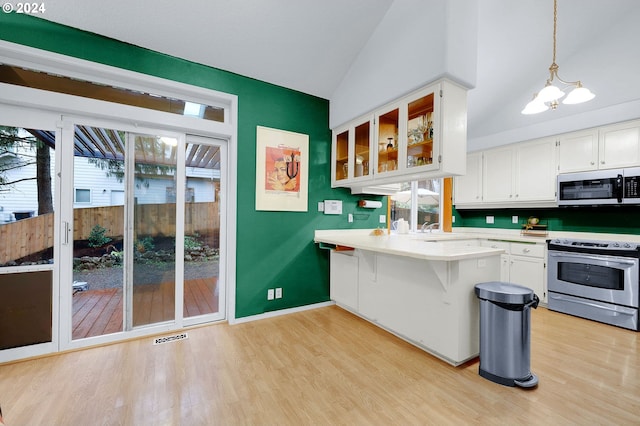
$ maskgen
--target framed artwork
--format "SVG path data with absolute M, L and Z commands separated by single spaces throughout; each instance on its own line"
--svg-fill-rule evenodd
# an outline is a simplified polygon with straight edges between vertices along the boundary
M 257 131 L 256 174 L 256 210 L 281 211 L 308 211 L 308 187 L 309 139 L 308 135 L 258 126 Z

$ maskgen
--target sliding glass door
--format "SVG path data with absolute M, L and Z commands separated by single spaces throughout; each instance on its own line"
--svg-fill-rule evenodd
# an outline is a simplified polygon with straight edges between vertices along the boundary
M 124 212 L 126 136 L 124 131 L 104 127 L 84 125 L 74 125 L 66 138 L 73 147 L 72 169 L 73 173 L 72 189 L 63 191 L 73 196 L 64 198 L 66 203 L 72 203 L 73 260 L 71 280 L 65 280 L 65 291 L 70 293 L 72 310 L 71 333 L 73 340 L 106 335 L 123 331 L 124 249 L 125 216 Z
M 223 218 L 220 213 L 223 207 L 222 195 L 225 182 L 222 178 L 224 171 L 225 148 L 222 142 L 188 135 L 185 150 L 184 240 L 184 272 L 183 313 L 186 322 L 190 324 L 225 318 L 225 303 L 224 273 L 220 267 L 224 253 L 221 249 L 221 238 L 225 237 Z
M 67 118 L 60 123 L 59 117 L 51 116 L 48 125 L 35 126 L 33 116 L 22 126 L 11 120 L 0 127 L 0 362 L 142 335 L 152 330 L 169 330 L 225 318 L 224 209 L 226 141 L 165 132 L 133 132 L 124 125 Z
M 128 211 L 132 219 L 133 226 L 127 246 L 130 254 L 131 273 L 129 277 L 132 310 L 130 318 L 132 327 L 137 327 L 175 320 L 176 269 L 178 261 L 176 254 L 176 242 L 177 162 L 178 141 L 177 137 L 130 134 L 128 138 L 134 148 L 134 162 L 129 184 Z
M 65 186 L 73 185 L 73 198 L 66 196 L 66 203 L 73 203 L 73 217 L 69 219 L 73 241 L 73 262 L 65 262 L 72 269 L 69 289 L 71 293 L 71 340 L 98 338 L 117 333 L 125 333 L 151 327 L 175 328 L 224 318 L 224 272 L 220 269 L 221 247 L 221 191 L 223 187 L 222 172 L 225 146 L 223 141 L 164 132 L 139 133 L 102 126 L 75 123 L 66 125 L 74 131 L 65 134 L 65 141 L 73 147 L 72 180 L 67 179 Z

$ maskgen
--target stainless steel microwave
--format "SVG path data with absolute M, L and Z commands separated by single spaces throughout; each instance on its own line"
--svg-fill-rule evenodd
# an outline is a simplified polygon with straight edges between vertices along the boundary
M 640 167 L 634 168 L 603 170 L 576 173 L 560 174 L 557 178 L 557 194 L 559 206 L 606 205 L 640 204 Z

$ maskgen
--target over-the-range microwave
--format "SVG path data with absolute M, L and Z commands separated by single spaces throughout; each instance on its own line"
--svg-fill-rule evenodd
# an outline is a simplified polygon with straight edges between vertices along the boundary
M 640 167 L 632 168 L 604 170 L 562 174 L 557 176 L 557 197 L 559 206 L 606 205 L 640 204 Z

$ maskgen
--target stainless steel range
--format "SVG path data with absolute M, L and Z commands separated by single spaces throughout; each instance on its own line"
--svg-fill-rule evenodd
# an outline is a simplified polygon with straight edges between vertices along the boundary
M 548 240 L 548 309 L 638 331 L 638 316 L 640 301 L 639 282 L 640 244 L 616 241 L 602 241 L 559 239 Z

